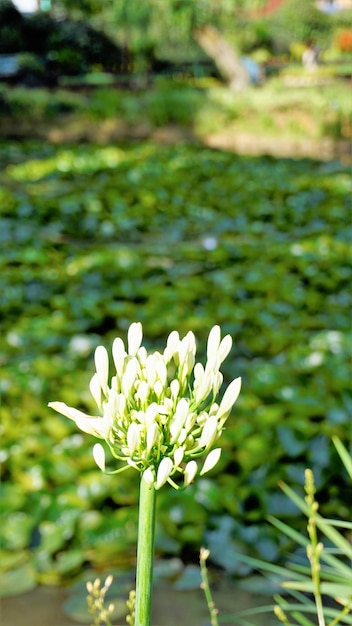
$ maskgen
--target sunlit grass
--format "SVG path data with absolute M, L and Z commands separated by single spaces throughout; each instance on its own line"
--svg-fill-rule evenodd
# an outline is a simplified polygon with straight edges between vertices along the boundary
M 173 124 L 192 129 L 201 137 L 209 133 L 225 131 L 248 132 L 276 137 L 298 137 L 315 139 L 323 137 L 347 138 L 351 135 L 350 117 L 352 110 L 349 85 L 341 81 L 334 81 L 330 84 L 322 85 L 288 86 L 279 78 L 270 79 L 260 88 L 252 87 L 240 94 L 232 92 L 224 86 L 214 81 L 179 79 L 158 79 L 149 89 L 136 92 L 105 86 L 93 88 L 77 93 L 62 88 L 53 93 L 41 88 L 28 90 L 22 87 L 0 89 L 0 96 L 3 101 L 4 121 L 11 119 L 28 130 L 32 123 L 59 126 L 70 124 L 73 130 L 84 124 L 98 124 L 108 120 L 131 127 L 137 124 L 148 124 L 151 128 Z

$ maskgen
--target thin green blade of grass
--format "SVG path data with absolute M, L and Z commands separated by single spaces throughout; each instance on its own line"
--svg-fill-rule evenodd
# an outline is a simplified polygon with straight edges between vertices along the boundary
M 288 603 L 285 599 L 280 596 L 275 596 L 274 599 L 279 607 L 286 613 L 290 613 L 294 619 L 296 619 L 301 626 L 316 626 L 314 622 L 313 622 L 307 617 L 300 612 L 303 610 L 309 612 L 315 612 L 315 607 L 307 606 L 303 609 L 301 604 L 294 604 Z
M 292 539 L 294 542 L 299 544 L 306 548 L 309 543 L 308 538 L 292 528 L 290 526 L 276 518 L 272 516 L 268 516 L 268 519 L 272 525 Z
M 283 522 L 282 522 L 274 517 L 270 516 L 268 518 L 271 524 L 273 524 L 279 530 L 285 534 L 297 543 L 301 545 L 306 548 L 309 543 L 308 538 L 301 534 L 296 531 Z M 330 553 L 324 550 L 321 555 L 321 559 L 329 565 L 338 571 L 341 575 L 346 576 L 352 576 L 351 569 L 340 560 Z M 345 557 L 345 553 L 343 550 L 342 553 Z M 336 533 L 341 537 L 340 533 Z M 339 548 L 339 549 L 341 553 L 341 548 Z
M 340 574 L 335 573 L 333 569 L 324 568 L 322 572 L 322 576 L 326 582 L 332 582 L 337 583 L 346 584 L 346 580 L 345 571 Z M 290 564 L 290 572 L 292 570 L 307 576 L 310 580 L 311 576 L 311 571 L 310 567 L 302 565 L 295 563 Z M 352 587 L 352 577 L 351 579 L 351 589 Z
M 239 553 L 235 555 L 239 560 L 261 572 L 265 570 L 270 573 L 280 577 L 280 579 L 287 576 L 288 569 L 277 565 L 276 565 L 242 554 Z M 295 580 L 300 581 L 305 581 L 306 577 L 294 572 L 289 572 Z
M 352 522 L 345 521 L 326 518 L 324 518 L 324 522 L 329 525 L 336 527 L 342 528 L 348 530 L 352 530 Z
M 339 548 L 346 558 L 352 559 L 352 546 L 349 541 L 344 538 L 342 534 L 338 532 L 335 528 L 328 523 L 325 523 L 325 520 L 321 516 L 317 515 L 316 520 L 317 526 L 334 545 Z
M 334 597 L 340 597 L 345 599 L 348 601 L 352 598 L 351 591 L 351 586 L 345 583 L 343 584 L 341 583 L 321 582 L 320 586 L 320 590 L 323 595 L 328 595 Z M 315 593 L 316 587 L 313 581 L 306 580 L 305 582 L 293 581 L 286 581 L 282 583 L 282 587 L 289 589 L 294 589 L 308 593 Z
M 312 601 L 311 597 L 301 592 L 296 590 L 290 589 L 289 592 L 290 596 L 300 603 L 300 606 L 310 606 L 312 605 Z
M 332 525 L 326 524 L 324 519 L 317 513 L 314 517 L 317 526 L 335 546 L 339 547 L 346 557 L 352 559 L 352 546 Z M 305 501 L 292 490 L 289 486 L 282 482 L 280 482 L 280 487 L 284 492 L 298 507 L 309 519 L 310 515 L 310 511 L 308 506 Z
M 313 614 L 316 614 L 316 608 L 315 603 L 311 600 L 309 607 L 308 605 L 303 608 L 302 604 L 298 603 L 298 604 L 287 602 L 287 600 L 280 596 L 275 596 L 274 601 L 281 606 L 281 607 L 285 612 L 302 611 Z M 334 608 L 328 607 L 324 607 L 324 613 L 325 617 L 333 620 L 343 612 Z M 352 625 L 352 615 L 348 614 L 343 616 L 344 624 Z M 316 626 L 315 621 L 312 626 Z
M 332 436 L 332 440 L 339 455 L 346 470 L 348 474 L 352 481 L 352 458 L 351 456 L 341 441 L 337 436 Z
M 351 588 L 352 586 L 352 569 L 349 565 L 342 561 L 340 557 L 345 557 L 345 554 L 343 552 L 339 551 L 339 557 L 335 555 L 330 552 L 324 547 L 320 555 L 320 560 L 331 569 L 336 571 L 338 576 L 342 576 L 343 578 L 348 580 L 351 579 Z M 324 568 L 324 572 L 327 571 L 331 571 L 328 569 Z
M 242 610 L 231 614 L 225 615 L 221 615 L 219 618 L 219 623 L 222 624 L 228 623 L 233 624 L 235 618 L 236 622 L 236 626 L 253 626 L 253 624 L 245 619 L 257 615 L 261 615 L 265 613 L 273 613 L 274 609 L 274 605 L 265 605 L 265 606 Z
M 324 550 L 320 554 L 320 561 L 325 564 L 322 572 L 324 579 L 332 581 L 345 583 L 351 579 L 351 589 L 352 587 L 352 571 L 350 567 L 337 558 L 330 555 L 324 555 Z M 290 572 L 292 570 L 302 574 L 311 578 L 311 570 L 310 566 L 299 563 L 293 563 L 290 563 Z

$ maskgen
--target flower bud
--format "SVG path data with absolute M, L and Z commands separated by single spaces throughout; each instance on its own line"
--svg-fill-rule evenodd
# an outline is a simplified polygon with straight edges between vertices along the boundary
M 164 457 L 161 461 L 158 468 L 157 475 L 156 485 L 156 489 L 160 489 L 165 483 L 169 477 L 173 469 L 173 463 L 170 457 Z
M 153 422 L 149 428 L 148 428 L 146 440 L 147 446 L 147 453 L 149 454 L 155 444 L 158 442 L 159 438 L 159 428 L 156 422 Z
M 127 444 L 129 451 L 130 455 L 132 456 L 138 445 L 140 441 L 140 429 L 139 425 L 135 422 L 132 422 L 129 427 L 127 433 Z
M 160 398 L 164 390 L 164 387 L 161 381 L 159 380 L 157 380 L 154 385 L 153 388 L 157 398 Z
M 218 421 L 216 415 L 208 418 L 203 427 L 202 433 L 198 443 L 199 446 L 209 448 L 213 443 L 216 437 L 218 425 Z
M 128 330 L 128 354 L 132 356 L 136 355 L 141 344 L 143 335 L 141 322 L 131 324 Z
M 220 343 L 221 335 L 220 328 L 217 324 L 210 330 L 207 345 L 207 360 L 212 362 L 218 358 L 218 352 Z
M 149 466 L 143 473 L 143 480 L 149 485 L 153 485 L 155 479 L 154 474 L 151 468 Z
M 100 470 L 105 471 L 105 452 L 103 446 L 98 443 L 93 446 L 93 457 L 96 463 Z
M 122 390 L 125 396 L 128 397 L 134 385 L 136 378 L 138 367 L 138 361 L 133 357 L 127 364 L 125 371 L 122 378 Z
M 176 379 L 175 379 L 170 383 L 170 387 L 171 393 L 173 399 L 176 399 L 179 393 L 180 389 L 180 385 L 178 380 Z
M 143 406 L 146 403 L 150 390 L 148 383 L 145 381 L 141 381 L 139 385 L 136 393 L 136 397 L 139 398 L 140 401 Z
M 232 381 L 227 388 L 220 404 L 217 416 L 219 420 L 224 417 L 226 418 L 232 407 L 236 401 L 239 395 L 241 387 L 241 378 L 239 377 Z
M 112 353 L 117 375 L 120 380 L 124 370 L 124 366 L 125 358 L 127 355 L 125 351 L 125 347 L 123 342 L 121 338 L 115 338 L 112 347 Z
M 164 351 L 164 358 L 166 363 L 170 361 L 178 352 L 180 340 L 179 337 L 179 333 L 176 331 L 172 331 L 168 337 L 166 347 Z
M 91 394 L 97 405 L 101 410 L 102 406 L 102 391 L 98 375 L 95 373 L 91 379 L 89 385 Z
M 95 363 L 97 375 L 99 382 L 104 394 L 106 394 L 108 390 L 108 371 L 109 367 L 108 354 L 106 349 L 102 346 L 98 346 L 95 351 Z
M 184 446 L 177 447 L 174 453 L 174 461 L 175 467 L 178 467 L 181 463 L 183 459 L 185 450 Z
M 188 402 L 185 398 L 181 398 L 177 404 L 174 416 L 172 422 L 170 426 L 170 433 L 172 437 L 171 442 L 172 444 L 177 440 L 180 433 L 184 425 L 187 418 L 189 408 L 188 406 Z
M 198 468 L 196 461 L 192 460 L 187 463 L 187 464 L 185 468 L 184 475 L 184 486 L 188 486 L 193 480 L 197 472 Z
M 219 460 L 221 455 L 221 448 L 216 448 L 211 451 L 207 456 L 204 463 L 200 473 L 200 477 L 201 476 L 215 467 Z
M 220 365 L 223 362 L 229 353 L 231 349 L 232 345 L 232 339 L 230 335 L 226 335 L 222 340 L 220 344 L 218 352 L 220 361 Z

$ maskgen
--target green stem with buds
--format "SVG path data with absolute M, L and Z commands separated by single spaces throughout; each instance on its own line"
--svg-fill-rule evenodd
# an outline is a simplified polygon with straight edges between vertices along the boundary
M 140 484 L 139 516 L 137 556 L 136 591 L 135 622 L 134 626 L 150 626 L 151 620 L 153 573 L 154 550 L 155 520 L 156 492 L 153 484 L 148 484 L 142 477 Z

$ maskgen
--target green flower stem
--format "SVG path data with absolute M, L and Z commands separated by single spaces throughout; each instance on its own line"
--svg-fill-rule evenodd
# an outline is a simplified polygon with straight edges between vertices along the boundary
M 153 484 L 149 484 L 142 478 L 140 484 L 139 518 L 137 555 L 136 591 L 135 622 L 134 626 L 150 626 L 151 619 L 153 573 L 154 549 L 155 521 L 156 491 Z

